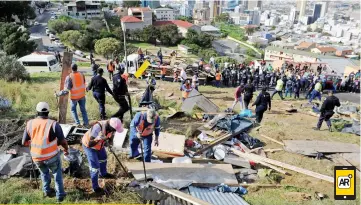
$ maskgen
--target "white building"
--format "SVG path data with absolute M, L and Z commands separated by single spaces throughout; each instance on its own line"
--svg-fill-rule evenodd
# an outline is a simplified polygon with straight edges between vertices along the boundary
M 277 25 L 278 21 L 277 22 L 277 17 L 272 17 L 268 19 L 267 18 L 264 24 L 266 26 L 273 26 Z
M 133 8 L 128 8 L 128 16 L 125 16 L 121 18 L 121 23 L 122 27 L 128 30 L 142 29 L 147 26 L 152 25 L 152 11 L 147 7 L 131 7 Z
M 344 32 L 343 33 L 343 29 L 338 29 L 336 32 L 336 36 L 334 37 L 340 38 L 338 37 L 342 37 Z
M 154 14 L 156 15 L 157 19 L 157 20 L 166 21 L 174 20 L 174 10 L 169 8 L 156 8 L 158 9 L 154 9 Z
M 74 2 L 71 2 L 65 5 L 66 9 L 66 13 L 69 17 L 83 19 L 87 19 L 96 17 L 99 18 L 103 16 L 102 12 L 101 7 L 100 1 L 78 1 Z
M 298 19 L 299 13 L 301 12 L 297 11 L 298 10 L 294 7 L 292 7 L 290 12 L 289 19 L 288 19 L 292 24 L 296 22 Z
M 299 18 L 301 18 L 305 16 L 305 14 L 307 2 L 306 0 L 301 0 L 297 1 L 297 9 L 299 12 Z

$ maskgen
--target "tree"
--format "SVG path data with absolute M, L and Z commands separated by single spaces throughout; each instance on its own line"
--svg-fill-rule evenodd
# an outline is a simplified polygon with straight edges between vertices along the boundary
M 2 79 L 6 81 L 23 81 L 30 80 L 30 76 L 29 74 L 23 65 L 18 61 L 17 60 L 17 56 L 9 55 L 0 55 L 0 79 Z
M 248 36 L 242 36 L 242 41 L 247 41 L 248 40 Z
M 32 19 L 36 17 L 35 14 L 34 9 L 30 6 L 31 2 L 29 1 L 0 1 L 0 21 L 7 22 L 12 22 L 14 21 L 12 17 L 14 14 L 14 16 L 18 16 L 19 20 L 23 23 L 25 23 L 27 19 Z
M 253 34 L 255 30 L 254 27 L 246 27 L 246 29 L 245 29 L 248 36 L 252 35 Z
M 160 32 L 159 39 L 163 45 L 166 45 L 170 46 L 175 45 L 181 41 L 182 39 L 182 38 L 178 30 L 178 27 L 175 25 L 166 25 L 160 27 L 159 32 Z
M 199 36 L 198 43 L 199 46 L 205 48 L 210 48 L 212 46 L 212 42 L 214 39 L 214 37 L 210 35 L 203 33 L 202 32 Z
M 68 30 L 70 31 L 64 31 L 64 32 L 59 35 L 61 36 L 59 36 L 62 42 L 66 45 L 70 47 L 77 48 L 79 48 L 77 42 L 78 44 L 78 41 L 82 35 L 80 32 L 81 31 L 72 30 Z
M 255 57 L 255 53 L 252 49 L 248 48 L 246 52 L 247 55 L 253 57 Z
M 138 6 L 142 3 L 141 2 L 137 0 L 133 1 L 135 0 L 123 0 L 123 7 L 127 8 L 132 7 L 140 7 Z
M 95 44 L 95 52 L 102 55 L 107 58 L 114 53 L 119 53 L 120 49 L 120 43 L 117 39 L 113 38 L 102 38 L 104 39 L 97 40 Z
M 105 29 L 105 23 L 103 21 L 99 20 L 92 20 L 88 26 L 87 24 L 87 29 L 89 29 L 98 30 L 98 31 L 103 29 L 104 27 Z
M 178 20 L 186 21 L 192 23 L 193 23 L 193 19 L 190 15 L 190 17 L 186 16 L 179 16 L 175 18 Z
M 276 28 L 276 26 L 272 26 L 270 30 L 275 30 Z
M 19 57 L 21 57 L 31 53 L 36 49 L 36 43 L 33 41 L 29 41 L 30 36 L 28 32 L 29 31 L 24 31 L 18 28 L 20 27 L 11 23 L 0 23 L 0 50 L 2 50 L 8 55 L 15 55 Z
M 49 30 L 54 31 L 56 33 L 61 33 L 65 31 L 67 27 L 67 22 L 63 20 L 58 19 L 56 20 L 52 20 L 48 22 L 48 26 Z
M 189 29 L 186 35 L 186 39 L 189 44 L 196 44 L 198 43 L 198 39 L 199 35 L 194 29 Z
M 160 35 L 159 29 L 151 25 L 148 26 L 144 28 L 143 28 L 141 36 L 141 39 L 146 42 L 153 43 L 155 44 L 156 40 Z
M 222 22 L 227 23 L 229 20 L 229 13 L 221 13 L 220 15 L 216 16 L 215 21 L 218 22 Z

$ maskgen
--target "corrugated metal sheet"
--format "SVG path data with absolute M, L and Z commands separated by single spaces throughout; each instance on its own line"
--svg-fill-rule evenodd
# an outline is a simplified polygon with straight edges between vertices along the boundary
M 190 186 L 189 187 L 189 191 L 192 196 L 216 205 L 248 205 L 248 203 L 241 197 L 237 194 L 233 193 L 225 193 L 219 192 L 216 190 L 214 190 L 206 188 L 201 188 Z

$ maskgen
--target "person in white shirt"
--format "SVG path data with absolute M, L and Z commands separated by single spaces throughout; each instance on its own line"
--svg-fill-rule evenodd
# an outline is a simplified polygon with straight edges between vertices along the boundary
M 180 89 L 181 89 L 183 84 L 184 84 L 187 79 L 187 75 L 184 69 L 185 68 L 181 68 L 180 76 L 181 80 L 181 84 Z

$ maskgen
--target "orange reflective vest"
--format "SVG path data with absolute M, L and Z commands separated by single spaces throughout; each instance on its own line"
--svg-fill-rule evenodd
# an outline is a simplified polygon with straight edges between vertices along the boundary
M 105 139 L 99 140 L 95 146 L 91 147 L 89 146 L 89 142 L 90 142 L 92 128 L 85 133 L 82 139 L 82 144 L 87 147 L 90 148 L 94 149 L 96 150 L 100 150 L 104 147 Z M 101 128 L 101 134 L 107 138 L 109 138 L 112 136 L 110 135 L 106 136 L 106 131 L 105 129 L 107 121 L 105 120 L 103 121 L 98 121 L 97 124 L 99 124 Z M 94 136 L 92 137 L 96 137 L 98 136 Z
M 185 91 L 191 89 L 191 86 L 190 85 L 188 86 L 185 85 L 186 90 L 183 91 L 183 98 L 186 98 L 184 99 L 188 98 L 190 92 Z
M 29 136 L 30 136 L 31 142 L 30 147 L 31 145 L 30 151 L 33 161 L 42 161 L 47 160 L 57 155 L 58 151 L 57 141 L 56 137 L 53 141 L 49 141 L 49 137 L 50 129 L 52 129 L 53 125 L 55 122 L 54 120 L 37 118 L 32 120 L 28 121 L 26 129 Z
M 221 74 L 220 73 L 216 73 L 216 80 L 218 80 L 216 81 L 221 80 Z
M 72 73 L 68 76 L 71 78 L 73 87 L 72 88 L 70 91 L 71 95 L 71 99 L 74 100 L 80 99 L 84 97 L 85 97 L 86 88 L 85 83 L 85 78 L 83 74 L 78 72 L 73 72 L 75 73 Z
M 161 69 L 161 75 L 166 75 L 166 70 L 168 70 L 164 67 L 162 68 Z
M 141 131 L 141 135 L 142 137 L 146 137 L 152 135 L 153 131 L 154 131 L 156 122 L 158 118 L 158 115 L 156 115 L 156 116 L 153 123 L 149 125 L 146 127 L 144 126 L 145 120 L 144 121 L 143 116 L 145 115 L 141 114 L 140 119 L 141 120 L 138 126 L 137 125 L 137 130 L 140 131 Z
M 111 72 L 115 71 L 114 70 L 114 64 L 110 64 L 110 62 L 107 67 L 107 70 Z

